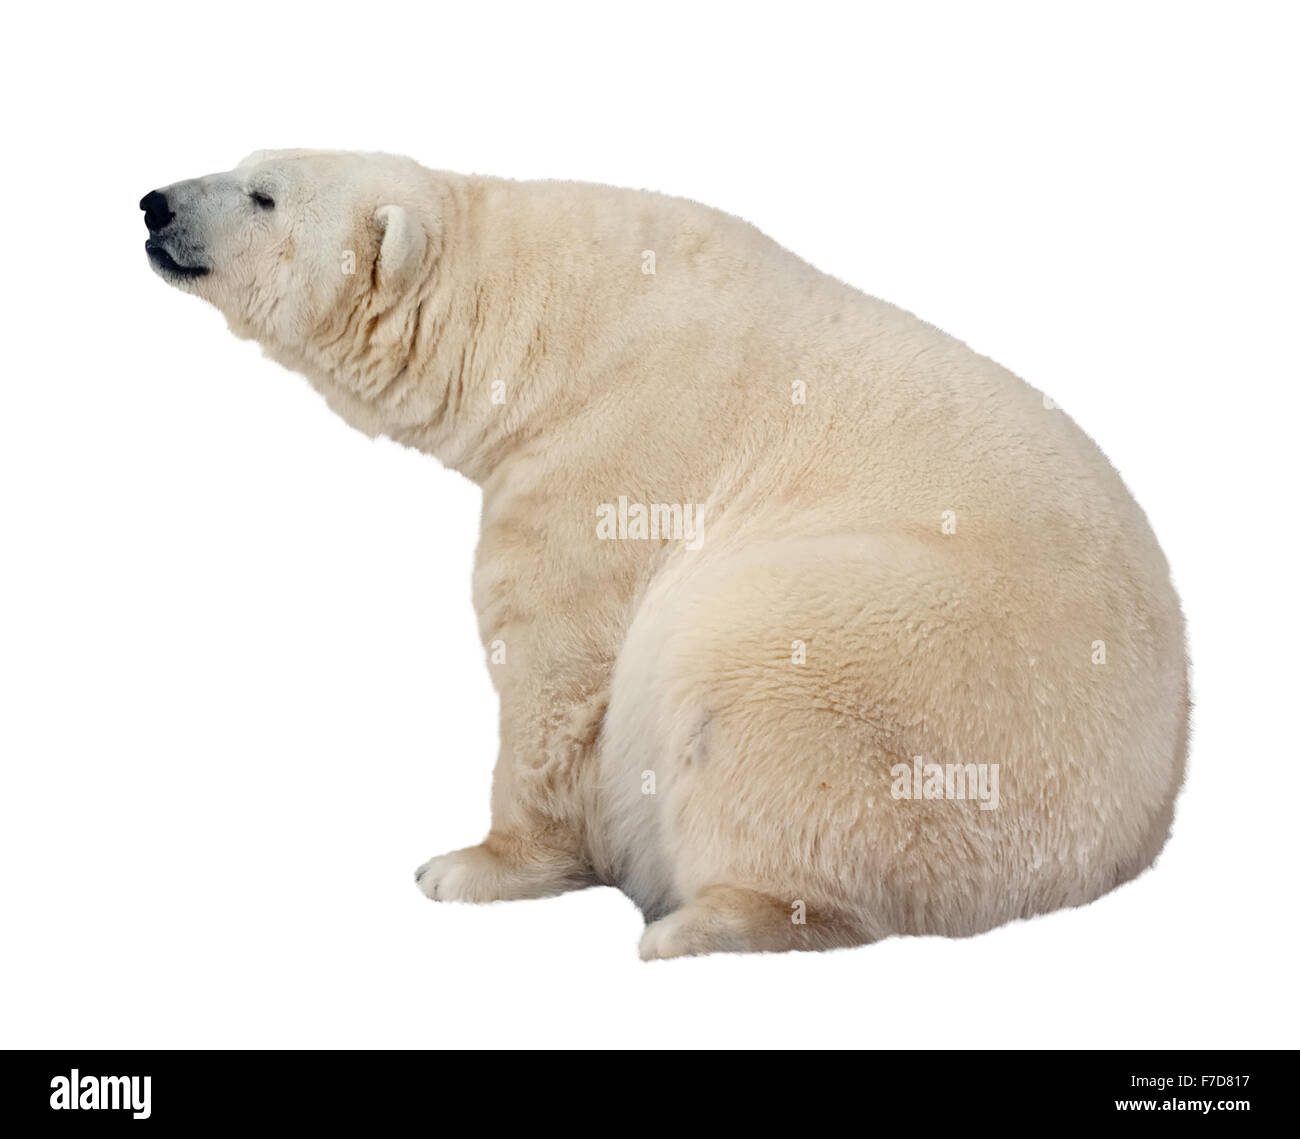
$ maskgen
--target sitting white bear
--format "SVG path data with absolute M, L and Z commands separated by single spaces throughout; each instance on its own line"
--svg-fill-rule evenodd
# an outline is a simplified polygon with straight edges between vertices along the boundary
M 1148 867 L 1165 842 L 1184 768 L 1189 717 L 1183 624 L 1166 563 L 1142 513 L 1097 447 L 1039 392 L 927 323 L 822 274 L 738 219 L 684 200 L 592 185 L 460 177 L 385 155 L 289 151 L 255 153 L 234 171 L 169 186 L 144 198 L 149 256 L 160 276 L 218 306 L 234 330 L 305 376 L 350 424 L 433 454 L 483 487 L 483 515 L 473 594 L 502 709 L 490 833 L 481 845 L 430 860 L 417 877 L 429 898 L 475 902 L 535 897 L 605 882 L 623 889 L 647 915 L 642 956 L 848 946 L 898 934 L 970 935 L 1012 919 L 1087 902 Z

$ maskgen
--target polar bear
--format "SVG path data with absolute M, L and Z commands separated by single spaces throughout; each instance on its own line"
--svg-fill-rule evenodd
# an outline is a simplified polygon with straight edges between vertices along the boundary
M 490 832 L 481 844 L 431 859 L 416 874 L 429 899 L 469 902 L 533 898 L 602 883 L 620 887 L 645 913 L 642 957 L 855 946 L 896 934 L 961 936 L 1098 897 L 1150 865 L 1166 840 L 1184 771 L 1190 712 L 1183 621 L 1165 560 L 1143 514 L 1096 445 L 1041 393 L 938 329 L 821 273 L 739 219 L 686 200 L 594 185 L 459 176 L 377 153 L 257 151 L 232 171 L 168 185 L 143 198 L 149 260 L 164 280 L 217 306 L 232 329 L 308 380 L 349 424 L 429 453 L 480 484 L 484 509 L 472 591 L 501 713 Z

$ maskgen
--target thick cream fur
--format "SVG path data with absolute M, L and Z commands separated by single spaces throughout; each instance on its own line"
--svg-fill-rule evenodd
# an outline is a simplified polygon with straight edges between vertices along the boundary
M 1167 566 L 1146 519 L 1096 445 L 1036 390 L 931 325 L 817 271 L 741 220 L 688 201 L 601 186 L 455 176 L 391 156 L 261 151 L 230 173 L 169 187 L 184 248 L 212 271 L 176 284 L 219 305 L 234 329 L 307 378 L 350 424 L 430 453 L 482 485 L 484 513 L 472 593 L 501 699 L 500 745 L 487 841 L 426 863 L 418 880 L 432 898 L 473 901 L 542 896 L 601 881 L 621 887 L 648 915 L 642 956 L 846 946 L 897 934 L 961 935 L 1097 897 L 1149 866 L 1165 842 L 1185 765 L 1189 707 L 1182 618 Z M 703 504 L 702 542 L 596 540 L 597 508 L 622 496 L 639 503 Z M 1000 765 L 999 804 L 893 798 L 891 767 L 925 761 Z M 275 198 L 273 212 L 247 206 L 250 186 Z

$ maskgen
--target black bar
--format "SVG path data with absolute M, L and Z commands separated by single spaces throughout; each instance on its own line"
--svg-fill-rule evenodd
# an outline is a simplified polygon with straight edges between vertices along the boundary
M 1294 1130 L 1294 1053 L 1251 1051 L 1090 1052 L 749 1052 L 690 1057 L 667 1052 L 530 1053 L 430 1052 L 141 1051 L 9 1052 L 0 1061 L 0 1124 L 20 1121 L 32 1129 L 9 1134 L 42 1134 L 51 1129 L 154 1128 L 180 1135 L 179 1127 L 241 1127 L 275 1122 L 389 1130 L 415 1120 L 422 1130 L 500 1123 L 516 1111 L 542 1130 L 600 1130 L 643 1125 L 650 1119 L 693 1132 L 701 1121 L 736 1124 L 755 1117 L 769 1129 L 775 1126 L 823 1127 L 837 1119 L 868 1134 L 887 1128 L 898 1114 L 922 1128 L 947 1120 L 996 1127 L 1009 1122 L 1051 1127 L 1098 1123 L 1149 1130 L 1170 1123 L 1236 1133 L 1260 1125 Z M 68 1107 L 74 1069 L 78 1093 L 89 1106 Z M 97 1077 L 138 1077 L 137 1083 L 102 1083 Z M 140 1110 L 148 1075 L 147 1117 Z

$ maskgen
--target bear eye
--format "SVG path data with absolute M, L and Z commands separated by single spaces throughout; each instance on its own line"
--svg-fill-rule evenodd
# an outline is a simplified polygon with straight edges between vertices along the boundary
M 270 210 L 274 208 L 275 204 L 274 199 L 268 195 L 254 191 L 250 191 L 249 196 L 258 207 L 264 210 Z

